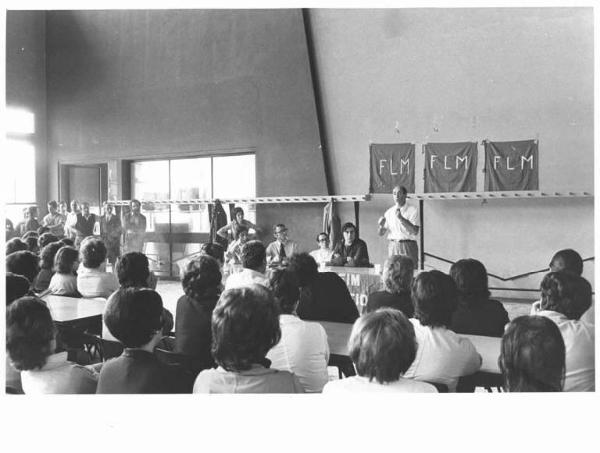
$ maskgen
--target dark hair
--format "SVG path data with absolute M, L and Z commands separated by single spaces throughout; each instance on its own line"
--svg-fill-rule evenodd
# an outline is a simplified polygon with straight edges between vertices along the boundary
M 55 257 L 59 249 L 63 247 L 62 243 L 56 242 L 51 242 L 42 249 L 40 253 L 40 265 L 41 269 L 52 270 L 54 266 Z
M 235 228 L 236 235 L 238 235 L 242 233 L 248 233 L 249 231 L 248 227 L 244 225 L 240 224 L 237 224 Z
M 264 245 L 260 241 L 256 240 L 252 240 L 247 242 L 242 246 L 241 253 L 241 259 L 243 267 L 248 269 L 257 270 L 265 263 L 266 257 L 266 250 Z
M 270 288 L 272 291 L 275 302 L 277 303 L 281 313 L 287 314 L 291 314 L 293 313 L 300 296 L 299 286 L 296 274 L 286 269 L 283 270 L 275 270 L 272 274 L 270 280 Z
M 51 345 L 52 341 L 55 337 L 55 327 L 49 309 L 41 299 L 33 296 L 26 296 L 16 300 L 6 308 L 6 347 L 14 368 L 20 371 L 41 368 L 46 364 L 47 358 L 52 354 Z
M 471 306 L 486 300 L 489 298 L 490 294 L 488 287 L 488 277 L 486 269 L 480 261 L 473 259 L 461 259 L 451 266 L 449 274 L 454 281 L 457 287 L 459 303 L 466 306 Z
M 566 355 L 565 344 L 558 326 L 551 320 L 542 316 L 519 316 L 508 325 L 501 342 L 501 354 L 498 360 L 499 367 L 503 375 L 505 389 L 510 392 L 557 392 L 562 391 L 565 377 L 565 361 Z
M 387 291 L 393 294 L 410 293 L 414 272 L 415 264 L 411 257 L 400 255 L 392 255 L 384 264 L 383 279 L 384 285 Z
M 31 231 L 26 231 L 21 237 L 21 239 L 25 242 L 26 242 L 28 238 L 33 237 L 37 240 L 37 239 L 39 236 L 39 234 L 35 231 L 29 230 Z
M 117 274 L 120 286 L 123 287 L 145 287 L 147 283 L 150 274 L 148 258 L 142 252 L 128 252 L 120 257 L 117 263 Z
M 39 251 L 38 242 L 38 237 L 36 236 L 30 236 L 24 239 L 24 240 L 27 245 L 29 251 L 35 254 Z
M 273 225 L 273 231 L 274 233 L 277 228 L 278 228 L 287 230 L 287 226 L 286 228 L 285 224 L 280 223 Z
M 224 263 L 224 250 L 222 246 L 216 243 L 203 243 L 200 248 L 200 252 L 205 255 L 211 256 L 215 259 L 220 263 Z
M 374 379 L 381 384 L 397 381 L 408 369 L 414 360 L 416 355 L 417 346 L 414 328 L 402 312 L 391 308 L 382 308 L 372 312 L 368 313 L 357 319 L 354 324 L 348 344 L 349 355 L 355 365 L 359 376 L 368 377 L 370 381 Z
M 457 306 L 457 292 L 455 282 L 447 275 L 437 270 L 433 270 L 428 272 L 421 272 L 415 279 L 412 286 L 412 299 L 415 310 L 415 316 L 423 326 L 440 327 L 448 327 L 451 322 L 451 317 Z
M 30 292 L 30 283 L 27 278 L 21 275 L 15 274 L 7 271 L 6 276 L 6 304 L 7 306 L 17 299 L 29 294 Z
M 21 239 L 17 237 L 11 239 L 6 242 L 6 252 L 5 250 L 6 255 L 19 251 L 27 250 L 28 248 L 26 243 Z
M 319 241 L 319 239 L 321 235 L 325 235 L 328 241 L 329 241 L 329 235 L 325 232 L 321 232 L 317 235 L 316 240 L 318 243 Z
M 68 238 L 61 238 L 59 242 L 65 246 L 68 246 L 72 247 L 74 246 L 74 242 L 72 239 Z
M 67 246 L 62 246 L 57 252 L 55 256 L 54 265 L 54 269 L 56 273 L 63 274 L 74 274 L 73 265 L 78 259 L 80 256 L 76 248 Z
M 244 210 L 240 207 L 235 207 L 233 210 L 233 214 L 234 220 L 238 213 L 240 213 L 244 214 Z
M 49 207 L 51 207 L 57 209 L 58 207 L 58 203 L 54 200 L 52 200 L 47 203 L 48 208 Z
M 135 348 L 140 347 L 150 342 L 154 336 L 156 331 L 161 331 L 163 322 L 162 318 L 163 312 L 163 305 L 161 297 L 156 291 L 145 288 L 135 288 L 131 287 L 118 289 L 108 299 L 104 314 L 104 321 L 111 334 L 129 348 Z
M 51 233 L 47 232 L 48 233 L 44 233 L 40 236 L 38 238 L 37 242 L 39 249 L 42 249 L 47 245 L 51 243 L 58 242 L 58 237 Z
M 345 232 L 347 229 L 352 228 L 356 231 L 356 226 L 351 222 L 346 222 L 342 227 L 342 232 Z
M 279 342 L 281 335 L 277 308 L 271 292 L 258 284 L 245 287 L 231 289 L 223 292 L 213 312 L 212 319 L 212 353 L 216 362 L 225 369 L 229 371 L 237 371 L 248 370 L 254 364 L 263 362 L 268 351 Z
M 591 305 L 592 291 L 590 283 L 582 277 L 566 272 L 561 271 L 548 273 L 541 282 L 541 308 L 544 310 L 550 310 L 558 312 L 573 320 L 579 319 L 584 312 L 589 309 Z
M 6 256 L 6 271 L 19 275 L 21 275 L 28 279 L 31 284 L 35 279 L 40 270 L 39 263 L 39 258 L 33 253 L 29 251 L 17 251 Z
M 402 185 L 395 185 L 392 190 L 393 191 L 396 187 L 404 194 L 408 194 L 408 191 L 406 187 Z
M 182 281 L 182 286 L 185 293 L 188 297 L 200 302 L 208 299 L 213 300 L 219 295 L 222 276 L 219 263 L 213 258 L 207 255 L 200 255 L 188 263 L 185 269 Z
M 318 275 L 318 266 L 314 258 L 307 253 L 300 253 L 290 256 L 287 269 L 295 274 L 299 284 L 301 287 L 306 286 L 313 282 Z
M 140 207 L 141 209 L 141 203 L 140 201 L 136 199 L 132 199 L 130 202 L 130 206 L 135 203 L 137 203 Z
M 107 250 L 105 244 L 101 239 L 91 236 L 83 240 L 80 246 L 80 253 L 84 267 L 93 269 L 97 268 L 106 260 Z
M 37 228 L 36 232 L 38 235 L 38 237 L 46 233 L 50 232 L 50 228 L 46 226 L 41 226 Z
M 579 253 L 572 249 L 564 249 L 555 253 L 555 254 L 552 258 L 549 266 L 552 271 L 560 271 L 569 272 L 579 276 L 581 276 L 583 272 L 583 261 Z

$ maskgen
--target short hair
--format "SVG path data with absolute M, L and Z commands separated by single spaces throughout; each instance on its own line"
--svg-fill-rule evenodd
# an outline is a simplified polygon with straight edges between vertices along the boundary
M 17 251 L 6 256 L 6 271 L 19 275 L 21 275 L 28 279 L 31 284 L 34 281 L 40 269 L 39 264 L 39 258 L 33 253 L 29 251 Z
M 552 258 L 549 266 L 552 271 L 560 271 L 569 272 L 579 276 L 581 276 L 583 272 L 583 260 L 579 253 L 572 249 L 564 249 L 555 253 L 555 254 Z
M 222 276 L 219 263 L 213 257 L 206 255 L 200 255 L 188 263 L 184 272 L 181 283 L 186 296 L 199 302 L 202 302 L 208 299 L 214 299 L 219 295 Z
M 238 235 L 242 233 L 248 233 L 249 231 L 248 227 L 246 225 L 238 224 L 235 228 L 236 234 Z
M 117 263 L 117 275 L 119 283 L 121 287 L 145 287 L 147 283 L 150 274 L 148 258 L 142 252 L 128 252 L 121 256 Z
M 26 212 L 33 216 L 33 215 L 37 213 L 38 209 L 36 205 L 33 205 L 26 208 L 25 211 Z
M 565 362 L 566 356 L 565 343 L 558 327 L 551 319 L 541 316 L 521 316 L 516 318 L 508 325 L 501 342 L 501 353 L 498 361 L 499 367 L 503 375 L 505 389 L 510 392 L 558 392 L 563 390 L 566 366 Z
M 64 200 L 62 200 L 58 202 L 58 205 L 61 206 L 68 206 L 68 203 Z
M 24 240 L 27 245 L 29 251 L 30 251 L 36 254 L 39 250 L 38 241 L 38 237 L 36 236 L 30 236 L 24 239 Z
M 281 313 L 287 314 L 291 314 L 293 313 L 300 296 L 299 284 L 295 273 L 294 273 L 286 269 L 281 270 L 275 270 L 270 277 L 270 288 L 272 291 L 275 302 L 277 303 Z
M 355 365 L 358 376 L 367 377 L 370 382 L 374 379 L 381 384 L 397 381 L 408 369 L 414 360 L 416 355 L 417 346 L 414 328 L 402 312 L 391 308 L 382 308 L 372 312 L 368 313 L 357 319 L 353 326 L 348 345 L 349 355 Z
M 387 291 L 393 294 L 398 294 L 403 292 L 410 293 L 412 283 L 414 274 L 415 264 L 411 257 L 401 255 L 393 255 L 384 262 L 383 278 L 384 286 Z
M 211 243 L 205 243 L 201 244 L 200 249 L 200 253 L 206 255 L 210 256 L 217 260 L 220 264 L 224 264 L 224 250 L 222 246 L 216 243 L 209 242 Z
M 239 207 L 235 207 L 233 210 L 233 215 L 234 219 L 236 217 L 238 213 L 240 213 L 244 214 L 244 212 L 243 208 Z
M 450 277 L 455 281 L 458 293 L 459 303 L 464 304 L 468 306 L 479 303 L 489 298 L 490 294 L 488 287 L 488 277 L 486 268 L 480 261 L 473 259 L 461 259 L 452 265 L 449 272 Z
M 329 235 L 325 232 L 321 232 L 317 235 L 316 240 L 318 243 L 319 241 L 320 236 L 325 235 L 327 240 L 329 241 Z
M 139 205 L 141 209 L 141 203 L 140 201 L 136 199 L 132 199 L 130 202 L 130 206 L 134 204 L 135 203 Z
M 63 274 L 73 274 L 73 266 L 75 262 L 79 259 L 79 252 L 74 247 L 66 246 L 62 246 L 57 252 L 55 256 L 54 265 L 54 269 L 56 273 Z
M 55 257 L 59 249 L 63 247 L 62 243 L 56 242 L 51 242 L 43 248 L 40 253 L 40 265 L 41 269 L 52 270 L 54 266 Z
M 39 234 L 36 232 L 38 231 L 28 230 L 30 231 L 26 231 L 21 237 L 22 240 L 25 241 L 30 237 L 34 237 L 36 240 L 37 241 L 38 236 L 39 238 Z
M 541 282 L 541 308 L 544 310 L 549 310 L 561 313 L 569 319 L 575 320 L 580 318 L 583 313 L 591 307 L 592 291 L 590 283 L 582 277 L 566 272 L 561 271 L 548 273 Z
M 247 242 L 242 246 L 241 253 L 241 257 L 242 267 L 254 270 L 258 270 L 264 263 L 266 259 L 266 250 L 264 245 L 260 241 L 256 240 L 252 240 Z
M 15 274 L 10 272 L 6 272 L 6 304 L 7 306 L 16 300 L 30 293 L 30 283 L 27 278 L 21 275 Z
M 352 228 L 356 231 L 356 226 L 351 222 L 347 222 L 343 224 L 342 228 L 342 232 L 345 232 L 347 229 Z
M 299 284 L 301 287 L 306 286 L 313 282 L 318 277 L 318 266 L 314 258 L 309 254 L 304 252 L 292 255 L 289 260 L 287 269 L 295 274 Z
M 282 229 L 287 230 L 287 226 L 286 228 L 285 224 L 280 223 L 273 225 L 273 233 L 278 228 Z
M 19 251 L 26 250 L 28 249 L 27 244 L 21 239 L 17 237 L 11 239 L 6 242 L 6 255 Z
M 72 239 L 68 238 L 61 238 L 59 242 L 65 246 L 69 246 L 73 247 L 74 246 L 74 242 Z
M 38 233 L 38 238 L 44 234 L 50 232 L 50 228 L 46 226 L 39 226 L 36 231 L 37 235 Z
M 446 327 L 450 326 L 452 314 L 456 310 L 457 304 L 457 292 L 455 282 L 447 275 L 437 270 L 433 270 L 428 272 L 421 272 L 415 279 L 412 286 L 412 299 L 415 311 L 415 316 L 423 326 L 440 327 Z
M 59 238 L 53 234 L 48 232 L 41 234 L 38 238 L 37 243 L 39 248 L 42 249 L 47 245 L 54 242 L 58 242 Z
M 161 331 L 163 326 L 163 303 L 161 297 L 156 291 L 146 288 L 121 288 L 113 293 L 108 299 L 104 313 L 104 322 L 110 333 L 122 343 L 125 347 L 132 348 L 140 347 L 150 342 L 157 331 Z
M 96 237 L 90 236 L 83 240 L 80 246 L 80 253 L 84 267 L 92 269 L 98 268 L 106 259 L 107 251 L 106 247 L 103 241 Z
M 53 207 L 51 208 L 57 209 L 58 207 L 58 203 L 54 200 L 52 200 L 47 203 L 48 208 L 49 207 Z
M 223 292 L 213 312 L 212 319 L 212 354 L 217 364 L 229 371 L 240 371 L 250 369 L 253 364 L 260 363 L 264 360 L 269 350 L 279 342 L 281 335 L 279 320 L 279 312 L 273 298 L 271 291 L 259 285 L 254 284 L 246 287 L 234 288 Z
M 25 296 L 16 300 L 6 308 L 6 347 L 14 368 L 20 371 L 37 369 L 46 365 L 47 357 L 52 354 L 52 341 L 55 337 L 55 327 L 48 307 L 40 298 L 32 296 Z
M 392 191 L 397 188 L 404 194 L 408 194 L 408 191 L 406 187 L 402 185 L 395 185 L 392 190 Z

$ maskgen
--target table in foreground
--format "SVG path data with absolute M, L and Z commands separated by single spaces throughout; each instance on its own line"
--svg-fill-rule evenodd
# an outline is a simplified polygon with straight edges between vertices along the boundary
M 53 320 L 58 323 L 65 323 L 81 321 L 91 318 L 101 318 L 106 304 L 106 300 L 98 298 L 92 299 L 69 297 L 53 295 L 47 295 L 42 298 L 49 307 Z

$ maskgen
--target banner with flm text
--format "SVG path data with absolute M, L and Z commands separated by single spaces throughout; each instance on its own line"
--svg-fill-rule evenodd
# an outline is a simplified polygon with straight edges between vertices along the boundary
M 485 150 L 485 191 L 506 191 L 539 190 L 539 183 L 538 144 L 537 140 L 510 141 L 504 142 L 493 142 L 485 140 L 484 144 Z
M 425 155 L 424 172 L 424 193 L 451 192 L 476 192 L 477 142 L 458 142 L 456 143 L 428 143 L 423 145 Z
M 399 143 L 395 144 L 370 144 L 370 193 L 391 193 L 394 187 L 398 185 L 406 187 L 409 193 L 414 193 L 415 189 L 415 179 L 414 174 L 415 164 L 414 160 L 415 156 L 415 145 L 410 143 Z

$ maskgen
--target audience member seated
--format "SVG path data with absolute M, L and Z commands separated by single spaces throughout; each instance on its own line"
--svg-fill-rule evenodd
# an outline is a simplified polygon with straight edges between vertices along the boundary
M 374 392 L 415 393 L 437 392 L 436 388 L 431 384 L 402 377 L 415 358 L 417 349 L 414 328 L 402 312 L 391 308 L 382 308 L 373 312 L 365 314 L 355 322 L 348 344 L 349 354 L 356 368 L 357 376 L 330 382 L 324 388 L 323 393 Z
M 37 219 L 38 211 L 36 206 L 30 206 L 24 209 L 24 220 L 17 225 L 16 229 L 19 235 L 22 236 L 28 232 L 36 232 L 40 225 Z
M 56 344 L 54 324 L 49 309 L 40 298 L 27 296 L 17 300 L 7 307 L 7 330 L 6 334 L 7 342 L 6 347 L 14 368 L 21 371 L 21 378 L 23 390 L 27 394 L 65 394 L 96 393 L 97 375 L 89 368 L 67 361 L 67 352 L 55 353 Z
M 241 226 L 245 227 L 249 234 L 251 229 L 256 233 L 260 232 L 260 230 L 256 225 L 249 221 L 244 218 L 244 210 L 240 207 L 235 207 L 233 211 L 233 215 L 234 219 L 228 224 L 224 226 L 217 231 L 217 235 L 231 242 L 237 240 L 239 232 L 239 227 Z
M 563 271 L 547 273 L 541 284 L 541 309 L 536 315 L 547 317 L 557 325 L 562 335 L 566 349 L 566 374 L 564 391 L 595 391 L 595 377 L 594 346 L 595 342 L 594 325 L 579 320 L 580 316 L 591 306 L 591 285 L 582 277 Z
M 141 289 L 132 287 L 119 289 L 108 300 L 104 314 L 104 320 L 112 335 L 126 347 L 121 356 L 109 360 L 102 366 L 98 383 L 97 393 L 106 394 L 188 393 L 192 390 L 178 370 L 161 363 L 153 353 L 155 347 L 163 335 L 163 304 L 160 295 L 153 290 L 145 288 Z
M 269 282 L 268 278 L 265 274 L 266 270 L 266 257 L 264 245 L 259 241 L 253 240 L 246 243 L 242 248 L 242 264 L 243 268 L 241 272 L 231 274 L 227 279 L 225 285 L 225 289 L 230 289 L 245 286 L 252 284 L 259 284 L 265 287 L 269 287 Z
M 7 256 L 12 253 L 19 251 L 29 250 L 27 245 L 22 239 L 18 237 L 14 237 L 6 242 L 6 248 L 5 252 Z
M 273 233 L 275 240 L 268 245 L 266 250 L 267 262 L 268 264 L 277 265 L 286 265 L 292 255 L 298 252 L 298 245 L 293 241 L 288 238 L 288 228 L 283 224 L 278 224 L 273 227 Z
M 461 337 L 449 329 L 452 315 L 457 305 L 457 290 L 454 281 L 447 275 L 435 270 L 428 272 L 422 272 L 416 278 L 412 287 L 412 297 L 415 310 L 415 318 L 410 320 L 414 327 L 418 347 L 415 360 L 404 376 L 422 381 L 434 382 L 447 385 L 450 392 L 455 391 L 458 380 L 461 376 L 469 375 L 479 371 L 481 364 L 481 358 L 472 343 L 467 339 Z
M 327 367 L 329 359 L 329 350 L 326 332 L 322 326 L 315 322 L 307 322 L 300 319 L 294 313 L 299 300 L 299 286 L 295 275 L 288 270 L 276 270 L 271 277 L 270 283 L 274 298 L 280 310 L 279 322 L 282 334 L 281 339 L 268 353 L 267 357 L 271 362 L 271 368 L 290 371 L 296 375 L 305 392 L 310 393 L 321 392 L 328 379 Z
M 241 264 L 241 251 L 242 247 L 248 240 L 248 230 L 245 226 L 241 225 L 237 227 L 237 239 L 229 244 L 225 257 L 227 264 Z
M 55 255 L 54 266 L 54 274 L 51 279 L 48 289 L 49 294 L 71 297 L 82 297 L 77 289 L 77 269 L 79 265 L 79 253 L 74 247 L 62 246 Z
M 390 307 L 402 311 L 407 318 L 411 318 L 414 314 L 414 310 L 411 298 L 411 288 L 414 272 L 414 263 L 411 257 L 400 255 L 393 255 L 384 263 L 383 280 L 385 290 L 376 292 L 369 294 L 365 311 L 370 312 L 382 307 Z
M 63 238 L 59 241 L 63 246 L 67 246 L 74 247 L 74 242 L 72 239 L 68 238 Z
M 58 251 L 63 246 L 58 242 L 52 242 L 44 247 L 41 251 L 40 256 L 40 270 L 34 282 L 34 292 L 41 293 L 48 289 L 51 280 L 54 273 L 54 263 L 55 257 Z
M 327 321 L 347 323 L 353 323 L 359 316 L 358 310 L 354 301 L 349 292 L 345 282 L 334 272 L 319 272 L 315 261 L 307 252 L 294 255 L 290 260 L 289 270 L 294 273 L 300 286 L 300 300 L 296 312 L 301 319 Z
M 296 375 L 286 371 L 270 368 L 270 361 L 265 357 L 269 350 L 278 343 L 281 337 L 277 307 L 271 292 L 262 286 L 254 284 L 248 287 L 231 289 L 222 294 L 212 315 L 212 354 L 219 368 L 202 371 L 197 377 L 193 389 L 194 393 L 304 393 Z
M 11 239 L 20 236 L 18 232 L 15 229 L 13 223 L 10 219 L 6 218 L 5 221 L 5 241 L 9 241 Z
M 332 264 L 335 266 L 362 267 L 370 267 L 368 251 L 366 243 L 356 236 L 356 227 L 350 222 L 344 224 L 342 228 L 343 238 L 334 247 L 333 251 Z
M 82 240 L 80 251 L 81 260 L 83 265 L 79 270 L 77 277 L 77 287 L 79 292 L 83 297 L 90 298 L 98 297 L 107 298 L 120 286 L 115 274 L 106 272 L 106 264 L 107 250 L 104 243 L 101 239 L 94 237 L 89 237 Z
M 54 242 L 58 242 L 59 240 L 60 239 L 51 233 L 44 233 L 40 235 L 39 234 L 37 241 L 38 246 L 39 250 L 41 250 L 47 245 Z
M 455 333 L 487 336 L 502 337 L 506 325 L 509 321 L 508 314 L 501 302 L 489 298 L 490 294 L 488 287 L 487 271 L 482 263 L 473 259 L 461 259 L 450 267 L 450 275 L 457 287 L 458 293 L 458 306 L 452 316 L 451 328 Z
M 22 238 L 27 245 L 27 250 L 37 255 L 39 252 L 38 240 L 38 236 L 37 233 L 29 232 Z
M 182 286 L 185 294 L 177 300 L 176 317 L 175 351 L 195 358 L 199 365 L 199 370 L 213 364 L 211 353 L 211 319 L 213 310 L 221 293 L 221 275 L 219 263 L 213 258 L 207 255 L 201 255 L 187 264 L 182 280 Z
M 25 276 L 6 271 L 6 306 L 10 305 L 13 301 L 24 296 L 29 295 L 33 296 L 34 295 L 30 288 L 30 283 Z
M 322 232 L 323 233 L 319 233 L 316 239 L 319 248 L 309 253 L 314 258 L 318 265 L 329 265 L 333 256 L 333 251 L 329 247 L 330 244 L 329 237 L 326 233 Z
M 6 272 L 10 272 L 15 274 L 25 276 L 33 289 L 33 284 L 39 272 L 39 259 L 36 255 L 29 251 L 17 251 L 6 256 Z
M 50 231 L 50 229 L 48 227 L 44 226 L 40 226 L 36 231 L 38 238 L 45 233 L 49 233 Z
M 217 260 L 221 268 L 225 262 L 224 255 L 224 251 L 222 246 L 216 243 L 202 243 L 200 249 L 201 254 L 210 256 Z
M 559 392 L 563 390 L 565 375 L 565 345 L 558 327 L 550 319 L 540 316 L 520 316 L 512 321 L 508 326 L 502 339 L 501 348 L 501 353 L 498 363 L 504 377 L 504 389 L 509 392 Z

